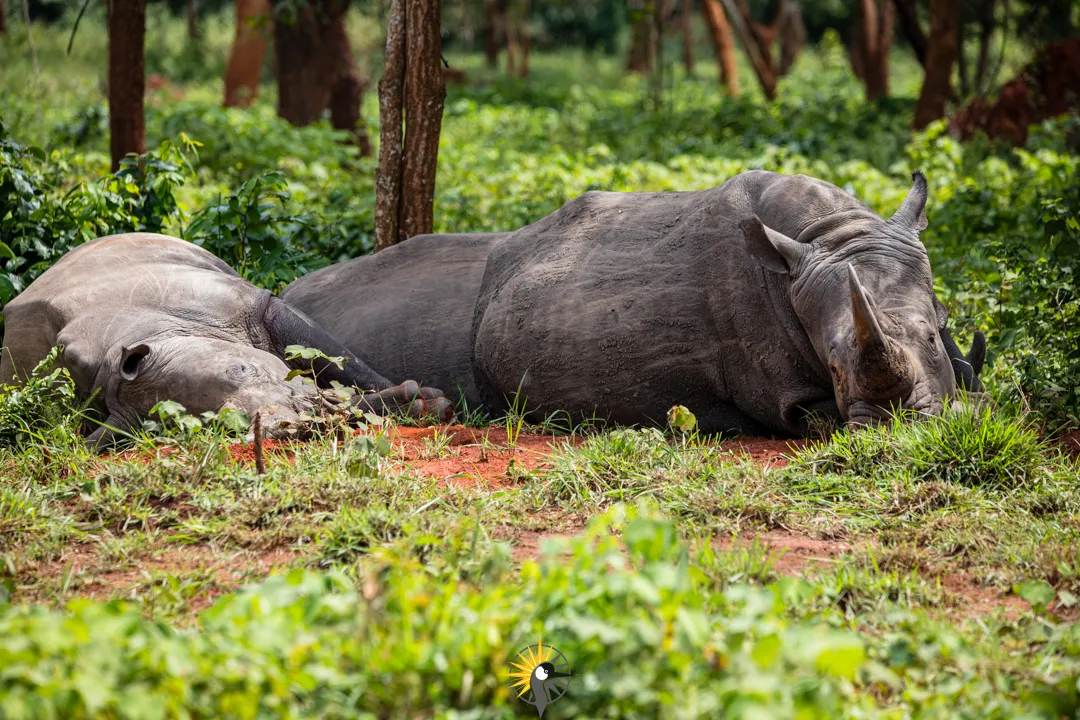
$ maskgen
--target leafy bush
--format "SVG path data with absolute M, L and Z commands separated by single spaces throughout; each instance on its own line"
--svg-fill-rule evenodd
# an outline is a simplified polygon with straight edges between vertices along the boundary
M 56 427 L 75 426 L 77 414 L 74 382 L 65 368 L 54 367 L 61 349 L 57 347 L 52 349 L 48 355 L 33 368 L 26 383 L 20 387 L 0 384 L 0 445 L 12 446 L 23 443 L 33 435 Z

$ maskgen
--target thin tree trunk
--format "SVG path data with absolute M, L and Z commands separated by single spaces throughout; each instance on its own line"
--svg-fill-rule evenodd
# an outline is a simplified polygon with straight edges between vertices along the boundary
M 145 84 L 145 25 L 146 15 L 145 0 L 113 0 L 108 7 L 108 82 L 111 164 L 113 172 L 119 169 L 121 160 L 130 153 L 142 154 L 146 151 L 144 106 Z
M 930 33 L 926 58 L 924 83 L 916 105 L 914 123 L 915 129 L 920 130 L 937 120 L 945 116 L 946 105 L 951 93 L 951 79 L 952 69 L 957 57 L 961 6 L 960 0 L 930 0 Z
M 901 31 L 914 53 L 920 64 L 925 68 L 928 41 L 919 21 L 915 0 L 894 0 Z
M 520 77 L 526 80 L 529 76 L 529 56 L 531 40 L 530 26 L 531 0 L 520 0 L 521 4 L 521 12 L 519 20 L 518 30 L 520 39 L 521 59 Z
M 970 88 L 969 74 L 965 49 L 965 24 L 961 18 L 958 27 L 957 74 L 959 82 L 960 92 L 960 96 L 964 98 L 968 97 Z
M 736 33 L 747 52 L 766 98 L 770 100 L 775 98 L 777 81 L 782 73 L 774 65 L 772 55 L 772 45 L 777 35 L 786 30 L 785 24 L 792 20 L 787 0 L 780 0 L 777 5 L 776 14 L 773 24 L 767 26 L 755 21 L 745 0 L 722 0 L 726 14 L 734 27 Z M 785 50 L 783 62 L 790 64 L 794 58 L 795 51 Z M 793 37 L 798 38 L 800 33 L 796 32 Z
M 980 40 L 975 79 L 975 93 L 981 97 L 986 91 L 986 78 L 989 61 L 990 42 L 995 28 L 994 15 L 996 0 L 983 0 L 980 10 Z
M 497 67 L 500 48 L 498 30 L 499 16 L 498 0 L 484 0 L 482 32 L 486 61 L 489 67 Z
M 858 42 L 857 48 L 860 56 L 861 76 L 864 82 L 866 98 L 869 102 L 888 95 L 888 60 L 894 29 L 894 8 L 890 0 L 860 0 L 859 9 Z
M 7 34 L 7 13 L 5 0 L 0 0 L 0 35 Z
M 337 10 L 331 7 L 335 0 L 324 0 L 318 3 L 313 2 L 294 5 L 295 14 L 280 14 L 274 17 L 274 33 L 278 86 L 278 115 L 295 126 L 304 126 L 317 121 L 328 104 L 331 85 L 334 77 L 333 58 L 326 45 L 331 16 Z
M 335 74 L 330 93 L 329 104 L 331 115 L 331 124 L 334 128 L 347 131 L 360 150 L 361 155 L 366 157 L 372 154 L 371 144 L 364 125 L 361 120 L 361 98 L 366 85 L 357 67 L 349 41 L 346 24 L 346 17 L 344 13 L 335 17 L 329 28 L 329 33 L 326 39 Z
M 733 97 L 737 96 L 740 90 L 738 82 L 734 40 L 732 34 L 731 27 L 719 0 L 702 0 L 702 9 L 717 58 L 721 79 L 729 95 Z
M 375 227 L 375 251 L 387 248 L 397 243 L 400 235 L 400 215 L 402 191 L 403 147 L 403 113 L 406 65 L 406 0 L 391 0 L 387 21 L 387 35 L 383 75 L 378 83 L 380 114 L 380 148 L 376 182 Z
M 270 21 L 270 0 L 236 0 L 236 32 L 225 75 L 225 107 L 248 107 L 257 95 L 266 54 L 270 31 L 266 24 Z
M 651 62 L 655 52 L 654 46 L 656 41 L 654 34 L 654 29 L 652 13 L 648 12 L 648 0 L 630 0 L 629 7 L 633 14 L 631 24 L 631 39 L 627 62 L 627 68 L 628 72 L 647 73 L 651 70 Z M 650 0 L 656 2 L 659 0 Z
M 434 195 L 441 124 L 446 92 L 444 80 L 440 71 L 441 53 L 441 0 L 409 0 L 406 6 L 406 57 L 404 102 L 406 125 L 402 174 L 402 199 L 398 238 L 403 239 L 433 232 Z
M 694 76 L 693 31 L 693 0 L 683 0 L 681 14 L 680 18 L 681 22 L 682 38 L 682 57 L 687 76 Z
M 198 19 L 199 7 L 198 0 L 187 0 L 186 13 L 188 38 L 190 42 L 199 38 L 199 24 Z

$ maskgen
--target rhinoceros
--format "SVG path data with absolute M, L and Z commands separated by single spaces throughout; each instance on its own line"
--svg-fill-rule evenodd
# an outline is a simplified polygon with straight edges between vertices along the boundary
M 314 369 L 320 387 L 336 382 L 364 391 L 354 396 L 354 404 L 367 411 L 405 410 L 414 414 L 431 413 L 447 419 L 453 407 L 439 390 L 407 381 L 397 386 L 370 368 L 322 328 L 269 291 L 256 287 L 211 253 L 188 242 L 159 234 L 131 233 L 98 238 L 71 250 L 4 308 L 3 354 L 0 360 L 0 384 L 25 381 L 27 374 L 57 345 L 63 346 L 59 364 L 69 371 L 79 395 L 90 399 L 104 423 L 86 438 L 91 447 L 104 448 L 125 432 L 137 427 L 159 400 L 175 400 L 192 414 L 232 407 L 251 416 L 261 412 L 271 435 L 323 401 L 318 390 L 297 377 L 285 380 L 291 369 Z M 342 368 L 323 359 L 285 361 L 287 346 L 300 345 L 345 358 Z
M 661 422 L 672 404 L 689 405 L 705 431 L 806 435 L 811 411 L 857 424 L 880 421 L 894 405 L 937 413 L 947 394 L 983 391 L 978 376 L 985 357 L 985 336 L 976 332 L 971 352 L 965 357 L 949 334 L 946 308 L 932 295 L 929 262 L 917 235 L 925 226 L 926 181 L 920 172 L 900 210 L 887 223 L 838 187 L 811 178 L 754 171 L 737 176 L 718 188 L 692 193 L 586 193 L 545 219 L 512 233 L 419 236 L 379 253 L 319 270 L 293 282 L 281 295 L 354 349 L 363 343 L 366 360 L 379 372 L 409 376 L 444 389 L 450 398 L 498 413 L 519 388 L 535 415 L 558 410 L 633 424 Z

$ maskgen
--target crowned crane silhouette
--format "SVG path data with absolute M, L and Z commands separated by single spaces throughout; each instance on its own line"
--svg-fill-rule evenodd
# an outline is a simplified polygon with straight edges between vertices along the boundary
M 552 660 L 558 658 L 560 666 L 568 666 L 563 656 L 552 646 L 544 646 L 541 641 L 538 645 L 527 648 L 518 654 L 519 661 L 511 664 L 517 671 L 509 673 L 509 677 L 515 678 L 514 689 L 520 688 L 518 695 L 527 703 L 536 706 L 538 717 L 542 718 L 547 706 L 561 697 L 565 690 L 571 673 L 558 671 Z M 523 698 L 531 690 L 531 699 Z M 550 695 L 554 691 L 558 693 L 554 696 Z

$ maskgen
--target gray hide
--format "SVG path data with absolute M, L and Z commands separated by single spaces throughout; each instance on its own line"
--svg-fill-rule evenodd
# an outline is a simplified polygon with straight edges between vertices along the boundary
M 680 403 L 696 413 L 702 430 L 799 436 L 809 433 L 809 413 L 854 424 L 879 422 L 893 405 L 938 414 L 947 394 L 955 394 L 954 369 L 940 335 L 945 320 L 935 307 L 930 264 L 917 234 L 925 227 L 926 182 L 920 172 L 901 208 L 887 223 L 843 190 L 817 179 L 752 170 L 705 191 L 662 193 L 587 192 L 551 215 L 508 236 L 492 248 L 476 304 L 473 323 L 473 372 L 478 392 L 488 407 L 506 407 L 507 399 L 520 388 L 534 419 L 559 409 L 577 417 L 602 417 L 623 424 L 662 423 L 669 408 Z
M 508 233 L 479 233 L 452 235 L 419 235 L 369 256 L 362 256 L 318 270 L 295 280 L 281 294 L 281 298 L 311 318 L 354 352 L 362 347 L 365 361 L 376 371 L 391 377 L 409 377 L 424 385 L 441 388 L 455 404 L 463 398 L 469 407 L 476 408 L 481 403 L 471 378 L 471 328 L 474 306 L 491 246 Z
M 365 361 L 378 372 L 391 377 L 413 377 L 420 382 L 445 389 L 447 396 L 456 402 L 463 396 L 455 388 L 464 388 L 464 399 L 471 408 L 482 405 L 471 376 L 471 320 L 491 247 L 510 233 L 478 233 L 455 235 L 420 235 L 378 253 L 343 262 L 296 279 L 280 296 L 314 320 L 354 351 L 363 350 Z M 946 328 L 946 307 L 934 301 L 940 315 L 941 337 L 955 368 L 958 381 L 963 378 L 966 389 L 982 390 L 977 374 L 981 368 L 985 344 L 981 333 L 976 333 L 976 348 L 968 358 L 962 354 Z M 498 412 L 500 405 L 486 409 Z
M 298 420 L 298 412 L 309 410 L 320 400 L 318 392 L 298 379 L 284 380 L 291 368 L 284 360 L 284 348 L 292 343 L 317 348 L 329 355 L 347 356 L 344 370 L 318 362 L 320 385 L 334 380 L 372 392 L 357 399 L 364 409 L 382 411 L 404 405 L 416 415 L 428 409 L 425 401 L 434 400 L 433 410 L 444 415 L 450 404 L 431 389 L 418 398 L 414 382 L 396 386 L 371 370 L 319 327 L 266 290 L 255 287 L 212 254 L 190 243 L 161 235 L 134 233 L 100 238 L 70 251 L 4 308 L 5 334 L 0 370 L 0 383 L 22 380 L 55 344 L 64 345 L 60 364 L 68 369 L 81 396 L 96 395 L 93 407 L 106 423 L 87 440 L 93 445 L 106 445 L 116 437 L 110 427 L 123 432 L 135 428 L 159 400 L 176 400 L 192 414 L 232 407 L 250 415 L 261 411 L 268 429 Z

